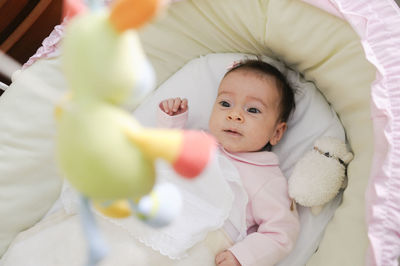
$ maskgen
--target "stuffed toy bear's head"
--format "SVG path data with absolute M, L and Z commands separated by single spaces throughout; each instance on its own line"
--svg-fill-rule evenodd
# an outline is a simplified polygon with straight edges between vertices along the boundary
M 330 137 L 321 137 L 315 142 L 313 150 L 307 152 L 303 158 L 298 161 L 289 180 L 289 195 L 299 204 L 306 207 L 311 207 L 312 213 L 317 214 L 322 210 L 323 206 L 335 197 L 341 189 L 345 187 L 346 183 L 346 170 L 347 164 L 353 159 L 353 154 L 349 152 L 345 143 L 338 139 Z

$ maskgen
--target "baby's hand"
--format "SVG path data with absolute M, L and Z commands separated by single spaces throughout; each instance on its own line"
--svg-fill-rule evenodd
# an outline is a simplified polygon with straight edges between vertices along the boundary
M 225 250 L 216 255 L 215 260 L 216 265 L 221 266 L 239 266 L 241 265 L 234 255 L 229 251 L 227 250 Z
M 185 112 L 188 108 L 188 102 L 186 98 L 182 99 L 178 97 L 179 98 L 172 98 L 165 100 L 160 103 L 160 106 L 161 110 L 171 116 L 177 115 Z

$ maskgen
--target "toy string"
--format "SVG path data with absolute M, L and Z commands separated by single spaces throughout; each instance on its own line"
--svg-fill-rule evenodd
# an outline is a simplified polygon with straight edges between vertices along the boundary
M 100 233 L 93 214 L 90 207 L 89 199 L 83 196 L 81 198 L 81 207 L 80 211 L 81 215 L 81 219 L 83 227 L 83 231 L 88 243 L 89 253 L 88 261 L 87 262 L 87 266 L 94 266 L 106 256 L 108 252 L 108 248 L 102 237 Z

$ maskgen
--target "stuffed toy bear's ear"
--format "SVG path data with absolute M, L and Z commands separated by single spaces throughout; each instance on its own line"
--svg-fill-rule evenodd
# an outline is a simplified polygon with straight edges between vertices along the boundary
M 316 215 L 320 213 L 324 205 L 334 198 L 345 185 L 346 166 L 353 159 L 353 154 L 349 152 L 345 143 L 338 139 L 330 137 L 321 137 L 316 141 L 313 149 L 305 154 L 305 156 L 298 161 L 288 182 L 289 188 L 289 195 L 299 204 L 306 207 L 311 207 L 312 213 Z
M 345 155 L 343 155 L 342 159 L 346 165 L 352 160 L 354 156 L 353 155 L 351 152 L 346 153 Z

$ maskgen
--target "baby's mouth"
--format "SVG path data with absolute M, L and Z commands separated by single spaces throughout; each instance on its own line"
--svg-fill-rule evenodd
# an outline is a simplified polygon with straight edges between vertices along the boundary
M 231 135 L 237 136 L 241 136 L 242 134 L 239 132 L 232 129 L 226 129 L 222 131 L 224 132 Z

